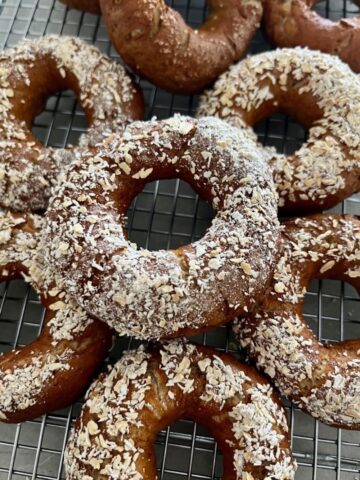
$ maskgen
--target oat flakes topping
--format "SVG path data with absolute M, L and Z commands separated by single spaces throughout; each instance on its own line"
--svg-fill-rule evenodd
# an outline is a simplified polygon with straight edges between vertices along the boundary
M 251 307 L 264 286 L 272 270 L 275 245 L 279 236 L 279 225 L 277 217 L 277 197 L 264 157 L 258 154 L 255 143 L 247 140 L 238 130 L 217 119 L 211 118 L 196 120 L 178 115 L 165 121 L 135 122 L 120 135 L 116 135 L 88 150 L 60 181 L 49 209 L 47 235 L 51 240 L 44 246 L 50 277 L 55 277 L 85 309 L 104 319 L 120 333 L 146 339 L 182 334 L 186 328 L 195 329 L 202 328 L 213 311 L 222 323 L 230 318 L 234 313 Z M 183 177 L 208 198 L 218 213 L 211 226 L 201 240 L 182 249 L 156 252 L 138 249 L 126 239 L 123 227 L 127 206 L 118 201 L 128 192 L 141 190 L 146 183 L 160 177 Z
M 267 101 L 281 109 L 284 95 L 289 95 L 289 91 L 295 92 L 299 99 L 294 98 L 292 105 L 285 108 L 286 112 L 296 117 L 303 115 L 306 119 L 310 114 L 319 117 L 310 110 L 320 110 L 321 116 L 312 122 L 307 141 L 303 145 L 293 156 L 287 156 L 275 152 L 275 150 L 259 146 L 267 156 L 274 172 L 274 178 L 280 197 L 280 206 L 289 208 L 300 207 L 315 210 L 329 208 L 360 188 L 360 80 L 349 67 L 336 57 L 303 48 L 281 49 L 252 56 L 232 67 L 218 79 L 213 88 L 204 94 L 201 100 L 197 116 L 214 115 L 225 120 L 241 129 L 250 137 L 256 140 L 256 136 L 251 128 L 253 113 L 261 109 Z M 312 98 L 313 108 L 302 98 Z
M 256 361 L 258 366 L 273 379 L 279 389 L 295 403 L 313 416 L 329 424 L 353 428 L 360 428 L 360 363 L 359 356 L 360 342 L 324 345 L 319 342 L 308 326 L 303 316 L 303 299 L 310 280 L 317 277 L 326 277 L 346 280 L 360 290 L 359 278 L 353 275 L 360 267 L 360 223 L 357 217 L 332 215 L 318 215 L 313 217 L 301 218 L 285 224 L 281 246 L 280 260 L 275 271 L 273 283 L 266 296 L 263 304 L 254 315 L 237 321 L 234 328 L 241 345 L 247 349 Z M 276 287 L 281 284 L 281 289 Z
M 65 459 L 67 479 L 106 479 L 139 480 L 157 475 L 149 458 L 154 439 L 160 427 L 172 420 L 182 417 L 188 417 L 209 423 L 224 435 L 223 422 L 231 426 L 226 433 L 226 442 L 231 453 L 232 465 L 236 479 L 253 478 L 257 480 L 289 480 L 294 478 L 296 464 L 291 456 L 288 440 L 288 426 L 283 408 L 277 403 L 271 386 L 264 380 L 254 379 L 252 370 L 233 359 L 208 348 L 198 347 L 180 341 L 172 341 L 146 350 L 144 346 L 125 353 L 121 359 L 95 382 L 88 392 L 86 402 L 68 443 Z M 191 388 L 184 387 L 191 380 Z
M 0 170 L 0 193 L 2 206 L 16 210 L 37 210 L 46 208 L 52 185 L 56 182 L 59 172 L 71 162 L 78 151 L 73 148 L 63 149 L 45 148 L 32 134 L 28 126 L 34 109 L 32 105 L 44 91 L 68 87 L 75 83 L 79 92 L 79 100 L 91 122 L 89 134 L 85 134 L 80 142 L 82 146 L 89 144 L 93 138 L 102 138 L 117 128 L 121 128 L 132 119 L 139 116 L 135 106 L 142 103 L 137 99 L 140 94 L 135 90 L 133 82 L 121 65 L 111 61 L 95 47 L 88 45 L 78 38 L 52 35 L 32 40 L 25 40 L 15 47 L 4 51 L 0 56 L 0 148 L 2 163 Z M 44 64 L 50 65 L 49 70 L 42 71 Z
M 71 361 L 76 349 L 78 337 L 82 334 L 93 321 L 67 294 L 47 283 L 44 273 L 43 260 L 39 242 L 45 223 L 42 217 L 30 214 L 10 214 L 0 213 L 0 278 L 4 280 L 23 275 L 30 284 L 37 292 L 47 308 L 46 323 L 42 330 L 50 336 L 48 348 L 33 346 L 32 353 L 21 357 L 21 349 L 16 349 L 0 356 L 0 420 L 5 420 L 15 412 L 25 410 L 38 403 L 40 398 L 44 402 L 44 391 L 55 375 L 60 371 L 68 371 L 71 367 Z

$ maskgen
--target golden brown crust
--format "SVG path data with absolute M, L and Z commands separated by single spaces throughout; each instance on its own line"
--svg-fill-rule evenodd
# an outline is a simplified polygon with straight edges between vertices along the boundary
M 120 478 L 124 480 L 153 480 L 156 476 L 154 442 L 159 431 L 180 418 L 190 418 L 207 426 L 215 437 L 224 456 L 224 480 L 289 480 L 294 478 L 296 464 L 291 456 L 288 426 L 284 409 L 270 384 L 254 369 L 242 364 L 229 355 L 209 348 L 178 342 L 170 342 L 145 350 L 143 346 L 134 351 L 126 352 L 117 364 L 95 382 L 88 393 L 86 402 L 70 438 L 65 457 L 66 475 L 67 480 L 102 480 Z
M 120 333 L 145 339 L 170 337 L 193 333 L 207 327 L 213 327 L 232 319 L 237 313 L 251 310 L 268 284 L 276 258 L 276 247 L 280 235 L 277 214 L 277 199 L 270 171 L 262 154 L 257 154 L 256 144 L 246 139 L 239 130 L 215 118 L 194 119 L 189 117 L 176 116 L 164 121 L 135 122 L 119 135 L 115 135 L 87 151 L 67 172 L 54 193 L 48 213 L 46 252 L 50 278 L 55 276 L 87 311 L 103 319 Z M 131 201 L 144 187 L 146 183 L 163 178 L 180 178 L 190 183 L 200 195 L 211 202 L 217 214 L 206 234 L 199 241 L 175 250 L 150 251 L 139 249 L 128 241 L 124 232 L 124 218 Z
M 356 72 L 360 72 L 360 16 L 355 18 L 345 18 L 337 22 L 324 18 L 311 9 L 319 0 L 266 0 L 264 18 L 266 30 L 272 42 L 281 47 L 287 47 L 302 46 L 339 56 L 345 62 Z M 359 1 L 356 2 L 360 5 Z
M 99 2 L 99 0 L 58 0 L 72 8 L 74 8 L 82 11 L 89 12 L 95 14 L 100 14 L 101 12 Z
M 39 238 L 44 225 L 43 219 L 35 215 L 15 214 L 0 215 L 0 280 L 7 280 L 24 276 L 39 294 L 42 303 L 46 309 L 43 328 L 38 339 L 23 348 L 17 348 L 0 356 L 0 421 L 14 423 L 30 420 L 48 412 L 66 407 L 79 398 L 106 356 L 111 344 L 112 334 L 106 325 L 91 318 L 65 294 L 52 285 L 47 285 L 43 277 L 43 268 L 41 255 L 38 250 Z
M 324 210 L 332 207 L 360 189 L 360 82 L 358 76 L 351 72 L 348 66 L 335 57 L 303 48 L 281 49 L 252 56 L 234 66 L 219 78 L 212 89 L 205 93 L 201 100 L 197 115 L 215 115 L 244 130 L 248 136 L 256 139 L 253 127 L 257 122 L 277 112 L 281 111 L 293 117 L 309 129 L 308 139 L 293 155 L 278 154 L 274 149 L 266 148 L 259 144 L 259 149 L 266 153 L 274 173 L 274 178 L 280 198 L 280 209 L 287 214 Z
M 324 422 L 341 428 L 360 429 L 360 339 L 352 340 L 329 345 L 321 344 L 306 323 L 303 314 L 303 298 L 312 278 L 329 278 L 347 281 L 360 291 L 360 218 L 349 215 L 317 215 L 286 222 L 280 252 L 280 261 L 275 271 L 273 282 L 260 308 L 254 314 L 235 322 L 235 333 L 242 346 L 246 348 L 259 367 L 271 377 L 284 395 L 305 411 Z
M 32 211 L 46 208 L 51 189 L 61 169 L 71 162 L 77 150 L 72 147 L 65 149 L 46 148 L 31 132 L 31 123 L 35 116 L 41 112 L 49 95 L 67 89 L 73 90 L 85 112 L 91 131 L 84 135 L 82 142 L 86 144 L 90 142 L 91 135 L 105 131 L 113 124 L 122 129 L 131 120 L 143 118 L 143 104 L 142 95 L 137 86 L 121 65 L 110 60 L 96 48 L 85 43 L 79 39 L 71 37 L 48 36 L 33 40 L 25 40 L 14 48 L 7 50 L 0 55 L 0 151 L 1 158 L 0 177 L 0 194 L 2 206 L 14 210 Z
M 113 44 L 126 63 L 137 72 L 159 86 L 173 92 L 188 94 L 199 92 L 209 85 L 230 65 L 244 56 L 249 44 L 259 25 L 263 10 L 261 0 L 212 0 L 208 2 L 210 14 L 203 26 L 196 31 L 186 25 L 180 14 L 171 8 L 162 0 L 102 0 L 101 7 L 107 29 Z

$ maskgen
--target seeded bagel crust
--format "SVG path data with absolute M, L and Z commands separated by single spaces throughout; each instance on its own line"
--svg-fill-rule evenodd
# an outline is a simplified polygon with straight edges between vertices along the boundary
M 277 215 L 277 198 L 269 168 L 253 142 L 247 141 L 240 131 L 217 119 L 209 118 L 197 120 L 188 117 L 176 116 L 165 121 L 135 122 L 119 135 L 114 135 L 84 154 L 66 173 L 56 189 L 49 209 L 45 250 L 50 277 L 56 278 L 85 309 L 105 321 L 121 334 L 133 335 L 144 339 L 177 336 L 216 326 L 230 320 L 238 313 L 252 309 L 269 282 L 276 256 L 276 248 L 280 233 Z M 132 200 L 144 187 L 146 183 L 157 179 L 176 177 L 188 181 L 218 212 L 203 239 L 175 250 L 148 251 L 128 242 L 124 232 L 124 217 Z
M 254 369 L 242 364 L 229 355 L 207 348 L 179 342 L 172 342 L 149 349 L 141 348 L 125 353 L 118 363 L 96 381 L 91 388 L 81 414 L 71 434 L 65 457 L 66 479 L 97 480 L 113 479 L 132 480 L 154 480 L 156 476 L 156 466 L 154 442 L 159 431 L 178 419 L 186 417 L 204 424 L 214 435 L 224 456 L 224 467 L 223 480 L 289 480 L 294 478 L 296 464 L 291 456 L 288 426 L 284 409 L 269 383 Z
M 349 215 L 316 215 L 286 222 L 280 249 L 280 260 L 275 271 L 273 282 L 260 308 L 253 314 L 236 322 L 234 329 L 241 346 L 247 348 L 251 357 L 255 360 L 258 367 L 269 375 L 283 394 L 303 410 L 327 424 L 341 428 L 360 429 L 360 339 L 343 341 L 335 344 L 325 345 L 319 342 L 306 323 L 303 314 L 303 298 L 312 278 L 329 278 L 347 281 L 360 291 L 360 219 Z
M 104 359 L 111 345 L 112 335 L 106 325 L 88 316 L 69 296 L 52 284 L 47 284 L 44 274 L 42 254 L 39 250 L 39 239 L 44 228 L 44 219 L 36 215 L 26 214 L 6 214 L 0 213 L 0 281 L 24 277 L 39 294 L 42 303 L 46 309 L 43 328 L 38 338 L 22 349 L 17 347 L 13 350 L 0 355 L 0 421 L 12 423 L 17 423 L 35 418 L 43 414 L 66 407 L 79 398 L 90 382 L 92 377 Z
M 288 156 L 264 147 L 259 144 L 259 148 L 268 155 L 269 162 L 274 172 L 274 178 L 280 197 L 280 207 L 283 213 L 293 213 L 323 210 L 332 207 L 360 189 L 360 79 L 350 70 L 348 66 L 335 57 L 306 49 L 281 49 L 253 56 L 237 64 L 220 77 L 212 89 L 205 93 L 201 99 L 197 116 L 214 115 L 245 131 L 252 138 L 257 139 L 252 127 L 261 120 L 281 111 L 289 115 L 309 129 L 308 139 L 297 152 Z
M 51 189 L 57 178 L 60 171 L 70 163 L 76 153 L 73 147 L 57 149 L 44 146 L 31 132 L 32 121 L 44 108 L 47 98 L 58 91 L 70 89 L 74 91 L 86 115 L 91 131 L 88 135 L 84 135 L 83 143 L 89 143 L 92 135 L 101 133 L 111 128 L 122 128 L 132 120 L 142 118 L 143 114 L 143 99 L 139 89 L 121 65 L 114 62 L 100 52 L 96 47 L 88 45 L 78 38 L 52 35 L 32 40 L 25 40 L 15 47 L 4 51 L 0 56 L 0 153 L 1 157 L 0 176 L 0 205 L 14 210 L 31 211 L 46 209 Z

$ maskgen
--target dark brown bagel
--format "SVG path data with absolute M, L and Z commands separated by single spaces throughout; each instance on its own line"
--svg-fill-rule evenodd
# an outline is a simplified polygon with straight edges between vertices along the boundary
M 290 480 L 294 478 L 296 463 L 291 457 L 289 432 L 285 411 L 270 384 L 254 369 L 239 362 L 231 356 L 209 348 L 176 342 L 171 342 L 146 350 L 142 347 L 126 353 L 107 375 L 103 374 L 93 385 L 87 395 L 87 400 L 70 438 L 65 456 L 66 476 L 67 480 L 108 480 L 112 479 L 131 480 L 137 479 L 152 480 L 157 479 L 154 442 L 159 431 L 180 418 L 189 418 L 204 424 L 214 435 L 224 456 L 224 467 L 223 480 L 263 480 L 267 479 Z
M 164 0 L 101 0 L 100 4 L 106 26 L 113 44 L 123 59 L 132 69 L 158 86 L 173 92 L 188 94 L 199 92 L 209 85 L 233 63 L 243 57 L 259 25 L 263 11 L 262 0 L 208 0 L 210 15 L 201 28 L 194 30 L 186 25 L 180 14 L 168 6 Z
M 66 407 L 75 401 L 81 396 L 107 354 L 112 342 L 112 334 L 106 325 L 91 318 L 66 295 L 53 285 L 47 285 L 43 277 L 43 268 L 41 254 L 39 250 L 39 237 L 45 221 L 36 215 L 0 214 L 0 281 L 24 277 L 37 291 L 46 310 L 43 328 L 38 339 L 23 348 L 17 348 L 0 356 L 0 422 L 16 423 L 32 419 L 46 413 Z
M 116 329 L 118 333 L 145 339 L 154 339 L 186 335 L 227 322 L 240 312 L 251 311 L 270 281 L 277 254 L 277 242 L 280 236 L 277 208 L 278 201 L 270 169 L 254 142 L 248 141 L 241 131 L 218 119 L 209 117 L 198 120 L 178 115 L 164 121 L 134 122 L 120 134 L 115 134 L 82 155 L 65 173 L 55 190 L 47 214 L 47 242 L 45 246 L 50 278 L 55 277 L 84 308 Z M 161 178 L 180 178 L 190 183 L 217 211 L 216 217 L 202 239 L 186 246 L 173 250 L 150 251 L 141 249 L 128 241 L 124 232 L 124 217 L 133 198 L 150 182 Z
M 280 208 L 282 213 L 291 214 L 302 212 L 311 212 L 328 209 L 360 190 L 360 78 L 351 71 L 349 67 L 337 58 L 323 53 L 301 48 L 280 49 L 255 55 L 240 62 L 222 75 L 215 84 L 201 99 L 197 116 L 214 115 L 245 131 L 251 138 L 257 139 L 252 127 L 258 122 L 280 111 L 289 115 L 299 121 L 305 128 L 309 128 L 308 140 L 294 154 L 288 155 L 276 152 L 274 148 L 266 148 L 259 144 L 258 148 L 267 153 L 280 199 Z
M 343 280 L 352 284 L 360 293 L 360 219 L 349 215 L 317 215 L 286 222 L 280 252 L 280 261 L 275 272 L 273 282 L 260 308 L 253 314 L 236 322 L 234 329 L 240 344 L 247 349 L 259 368 L 265 371 L 274 381 L 280 391 L 299 407 L 314 417 L 330 425 L 350 429 L 360 429 L 360 339 L 344 341 L 336 344 L 324 345 L 319 342 L 308 326 L 303 315 L 303 298 L 312 278 L 326 278 Z
M 265 0 L 265 12 L 264 16 L 266 31 L 273 43 L 282 47 L 287 47 L 302 46 L 339 56 L 345 62 L 356 72 L 360 72 L 360 16 L 353 18 L 345 18 L 337 22 L 322 17 L 311 9 L 320 0 Z M 354 0 L 355 3 L 360 4 L 359 0 Z
M 101 12 L 99 2 L 99 0 L 58 0 L 61 2 L 69 6 L 69 7 L 77 9 L 82 11 L 89 12 L 95 14 L 100 14 Z
M 83 142 L 88 143 L 92 134 L 98 130 L 101 132 L 110 126 L 123 127 L 131 120 L 143 118 L 143 99 L 139 89 L 121 65 L 114 62 L 104 55 L 95 47 L 88 45 L 79 39 L 70 37 L 49 36 L 33 40 L 24 41 L 14 48 L 5 51 L 0 56 L 0 205 L 13 210 L 32 211 L 46 208 L 51 188 L 56 180 L 60 170 L 72 160 L 77 149 L 72 147 L 65 149 L 47 148 L 31 133 L 31 125 L 34 117 L 42 111 L 47 98 L 58 91 L 69 89 L 74 91 L 86 115 L 91 131 L 84 136 Z

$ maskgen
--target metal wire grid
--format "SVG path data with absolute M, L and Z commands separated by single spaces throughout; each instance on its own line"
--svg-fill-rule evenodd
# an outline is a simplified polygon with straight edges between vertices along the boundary
M 189 186 L 177 180 L 150 183 L 134 201 L 128 213 L 128 226 L 130 238 L 142 246 L 154 249 L 176 247 L 201 237 L 213 216 L 212 208 L 197 197 Z M 79 412 L 81 404 L 77 403 L 70 408 L 18 426 L 0 424 L 0 480 L 35 479 L 53 480 L 65 477 L 62 467 L 64 445 L 73 419 Z M 300 466 L 296 479 L 327 479 L 360 480 L 360 433 L 337 430 L 326 426 L 288 405 L 294 453 Z M 22 38 L 54 33 L 79 36 L 91 42 L 113 57 L 118 57 L 110 45 L 101 18 L 68 9 L 52 0 L 3 0 L 0 10 L 0 49 L 16 44 Z M 156 445 L 159 473 L 159 478 L 168 480 L 183 479 L 217 479 L 221 477 L 222 460 L 215 442 L 204 427 L 182 419 L 159 434 Z M 322 340 L 337 341 L 342 339 L 360 337 L 360 298 L 350 286 L 334 281 L 314 281 L 306 298 L 305 313 L 310 325 Z M 21 280 L 0 284 L 0 351 L 5 352 L 17 345 L 25 345 L 36 337 L 41 328 L 44 312 L 35 293 Z M 70 91 L 49 99 L 45 111 L 34 121 L 34 133 L 46 144 L 60 147 L 75 142 L 86 127 L 86 120 Z M 258 126 L 259 138 L 266 144 L 276 146 L 278 150 L 289 153 L 299 147 L 305 136 L 304 129 L 280 113 Z M 147 117 L 156 116 L 163 119 L 176 112 L 193 115 L 197 97 L 184 97 L 170 94 L 142 81 L 147 107 Z M 179 10 L 190 24 L 195 26 L 201 23 L 207 11 L 204 0 L 173 0 L 170 4 Z M 345 0 L 320 1 L 316 8 L 324 16 L 334 19 L 359 14 L 359 8 Z M 198 336 L 193 340 L 237 354 L 237 350 L 228 327 L 222 327 L 213 332 Z M 335 209 L 336 212 L 360 213 L 360 195 L 351 198 Z M 121 338 L 110 355 L 112 359 L 118 358 L 123 349 L 136 345 L 131 339 Z M 270 48 L 260 30 L 251 47 L 252 54 Z

